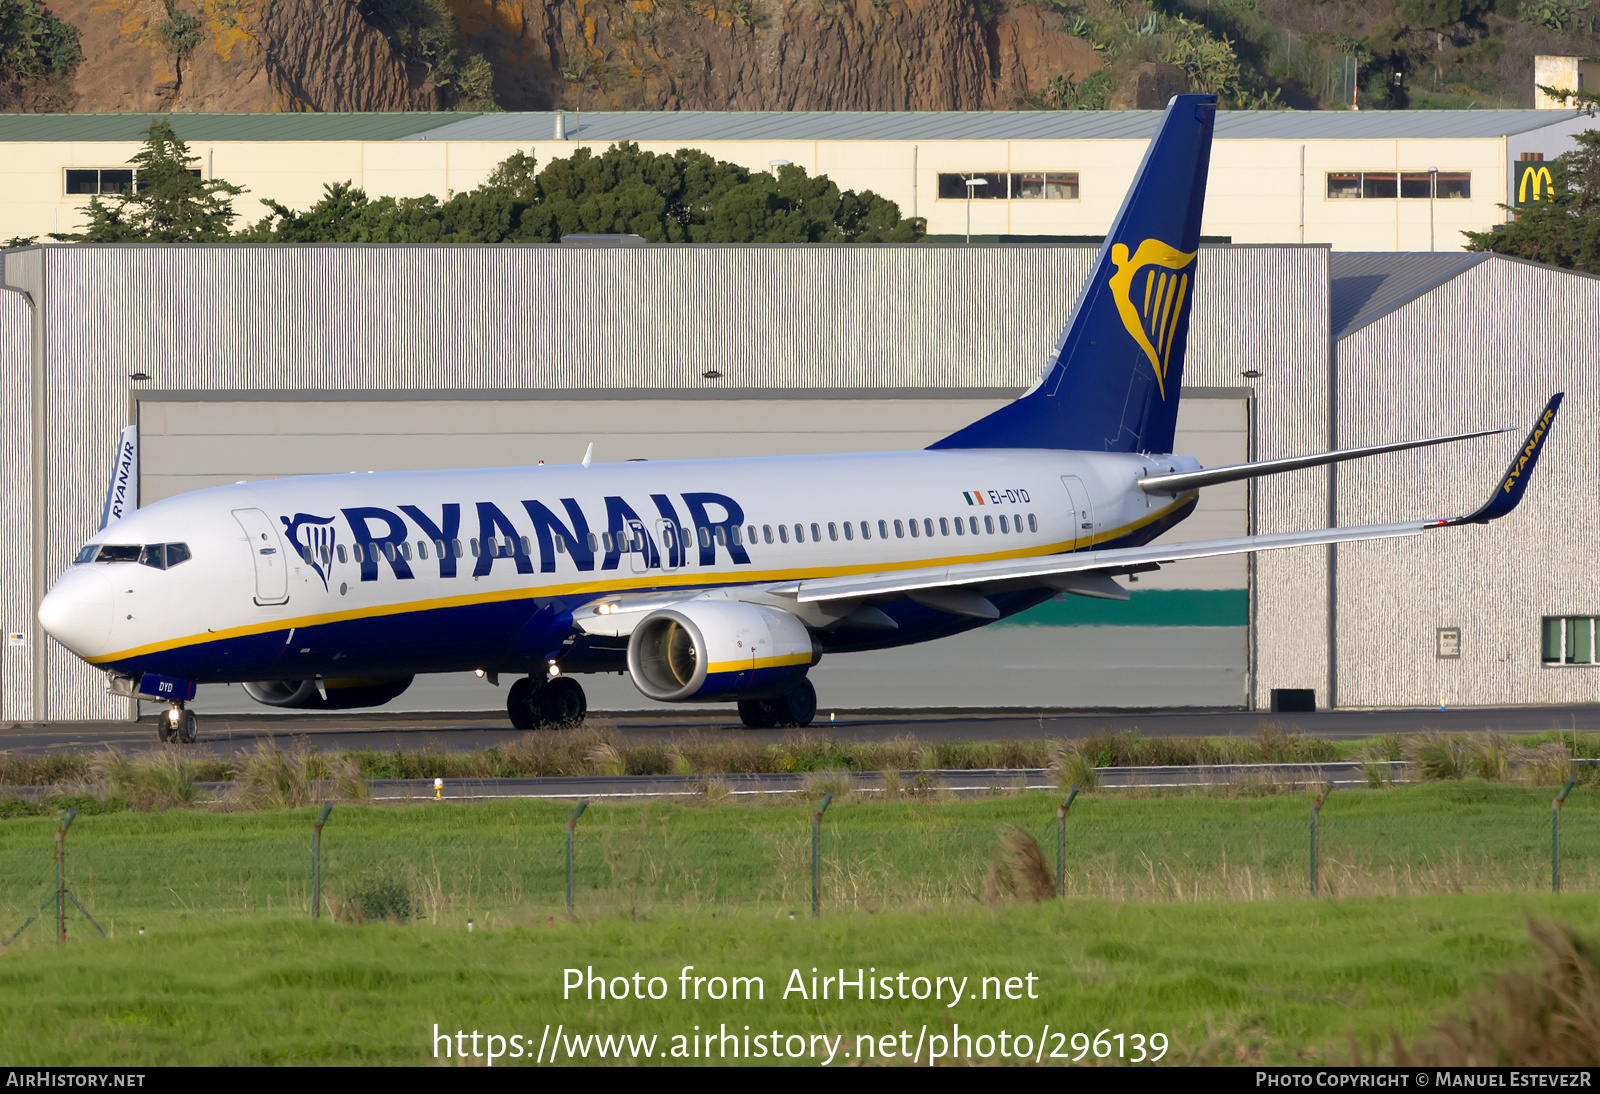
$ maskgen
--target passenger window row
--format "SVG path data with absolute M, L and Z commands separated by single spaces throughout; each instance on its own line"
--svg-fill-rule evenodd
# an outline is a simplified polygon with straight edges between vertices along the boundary
M 703 548 L 728 545 L 823 542 L 825 533 L 829 542 L 881 539 L 926 538 L 973 535 L 1036 533 L 1040 530 L 1035 513 L 1023 514 L 921 518 L 850 522 L 807 523 L 737 526 L 701 526 L 694 528 L 693 539 Z M 409 542 L 355 545 L 347 551 L 345 545 L 301 548 L 302 557 L 309 563 L 319 560 L 326 566 L 336 558 L 338 563 L 404 559 L 429 559 L 431 551 L 439 559 L 467 557 L 461 540 L 418 540 L 414 550 Z M 529 536 L 467 540 L 471 556 L 511 557 L 532 555 Z M 643 538 L 636 532 L 631 534 L 606 532 L 587 536 L 589 552 L 638 552 L 644 550 Z M 123 559 L 106 557 L 106 552 L 137 551 L 141 548 L 104 547 L 97 561 L 118 561 Z M 183 544 L 168 544 L 168 551 L 180 550 L 183 557 L 166 565 L 175 565 L 189 556 Z M 564 537 L 556 536 L 553 541 L 557 553 L 567 553 Z M 93 559 L 92 545 L 79 554 L 79 562 Z
M 1034 513 L 982 517 L 970 516 L 951 518 L 920 518 L 834 523 L 826 523 L 827 540 L 837 542 L 842 538 L 846 541 L 873 539 L 875 525 L 878 539 L 926 538 L 984 534 L 1015 534 L 1024 532 L 1038 533 L 1038 521 Z M 819 542 L 823 541 L 822 525 L 815 523 L 796 525 L 749 525 L 745 533 L 751 544 L 766 543 L 808 542 Z M 734 542 L 740 541 L 737 526 L 734 531 Z M 703 546 L 705 529 L 700 529 Z

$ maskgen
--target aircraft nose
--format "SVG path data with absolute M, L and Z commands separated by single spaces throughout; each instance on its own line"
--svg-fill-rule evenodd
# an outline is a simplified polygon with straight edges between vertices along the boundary
M 113 588 L 110 580 L 105 574 L 85 566 L 75 568 L 63 576 L 42 600 L 38 613 L 39 624 L 49 634 L 78 656 L 89 657 L 107 652 L 114 617 Z

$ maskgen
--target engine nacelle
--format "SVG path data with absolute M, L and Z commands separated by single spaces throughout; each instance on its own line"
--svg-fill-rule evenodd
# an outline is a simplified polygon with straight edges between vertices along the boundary
M 388 702 L 403 693 L 413 681 L 413 676 L 390 678 L 361 678 L 327 679 L 323 681 L 326 698 L 318 691 L 316 680 L 247 682 L 242 685 L 246 693 L 254 700 L 265 705 L 284 708 L 319 710 L 339 710 L 378 706 Z
M 804 624 L 784 611 L 731 601 L 695 601 L 649 614 L 633 628 L 628 647 L 628 667 L 635 686 L 650 699 L 668 701 L 766 698 L 786 693 L 804 676 L 815 659 L 813 642 Z

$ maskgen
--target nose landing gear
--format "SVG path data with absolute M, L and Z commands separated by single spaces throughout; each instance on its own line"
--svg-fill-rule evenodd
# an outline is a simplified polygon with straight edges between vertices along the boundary
M 569 728 L 581 724 L 587 712 L 586 696 L 577 681 L 568 676 L 556 676 L 538 682 L 532 677 L 520 678 L 511 685 L 507 697 L 507 712 L 514 727 L 523 730 L 550 728 Z
M 158 726 L 159 739 L 165 743 L 176 743 L 189 744 L 195 742 L 197 729 L 197 718 L 193 711 L 186 708 L 182 702 L 174 703 L 161 716 Z

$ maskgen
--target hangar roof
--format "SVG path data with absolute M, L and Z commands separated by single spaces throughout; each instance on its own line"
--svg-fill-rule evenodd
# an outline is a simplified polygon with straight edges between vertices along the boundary
M 1330 328 L 1335 341 L 1341 339 L 1491 257 L 1489 253 L 1449 252 L 1331 252 L 1329 260 L 1330 288 Z
M 839 140 L 1147 140 L 1154 132 L 1161 111 L 806 112 L 618 111 L 564 115 L 566 136 L 590 141 Z M 108 114 L 0 114 L 0 142 L 138 142 L 154 119 L 167 119 L 182 140 L 207 142 L 447 140 L 527 143 L 552 139 L 556 114 L 550 112 L 481 114 L 446 112 L 396 112 L 392 113 Z M 1219 111 L 1216 134 L 1219 139 L 1371 139 L 1500 138 L 1570 121 L 1567 111 L 1505 110 L 1421 111 Z

